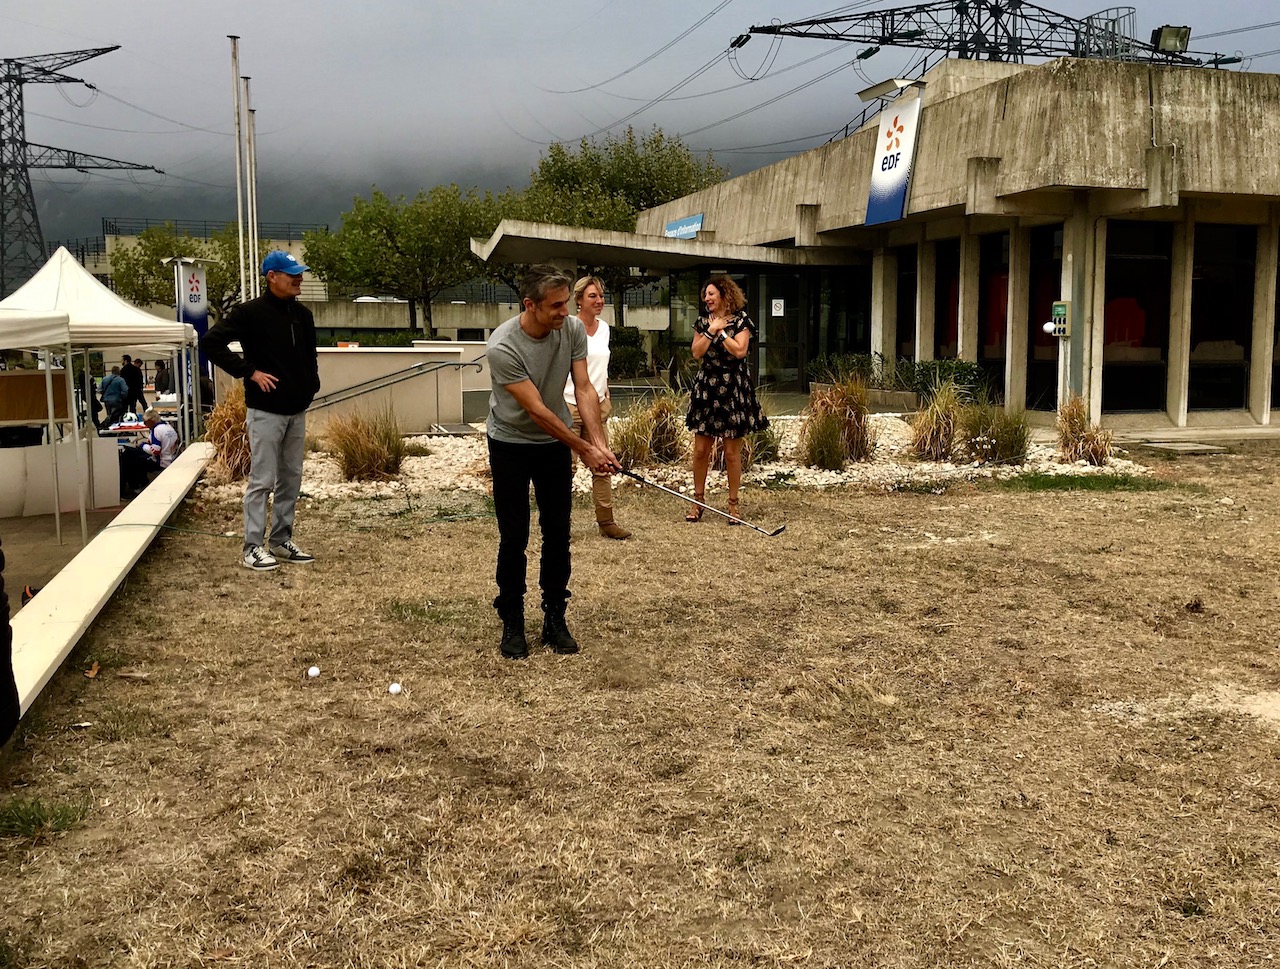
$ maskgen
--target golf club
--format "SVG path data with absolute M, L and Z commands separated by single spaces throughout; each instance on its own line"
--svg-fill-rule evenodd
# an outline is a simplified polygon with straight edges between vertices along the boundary
M 767 530 L 749 522 L 669 488 L 648 479 L 639 474 L 624 469 L 619 472 L 643 484 L 651 486 L 669 494 L 727 518 L 732 522 L 743 524 L 771 538 L 781 534 L 787 526 L 782 525 L 771 531 Z

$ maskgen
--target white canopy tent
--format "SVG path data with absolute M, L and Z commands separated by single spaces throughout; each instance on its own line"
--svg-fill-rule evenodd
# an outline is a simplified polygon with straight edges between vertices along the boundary
M 19 316 L 56 318 L 60 315 L 66 320 L 64 338 L 55 344 L 20 344 L 25 347 L 52 345 L 67 350 L 68 375 L 72 351 L 84 351 L 87 376 L 88 352 L 111 349 L 166 354 L 180 358 L 175 369 L 179 402 L 187 401 L 188 361 L 194 369 L 197 335 L 193 326 L 147 313 L 114 294 L 75 259 L 66 248 L 61 248 L 20 288 L 0 302 L 0 327 L 10 314 L 15 321 Z M 193 406 L 180 406 L 180 436 L 188 443 L 194 435 L 199 403 L 197 396 Z M 74 396 L 69 390 L 69 404 L 74 412 Z M 80 428 L 76 423 L 76 439 L 80 441 Z
M 73 423 L 77 441 L 79 436 L 78 420 L 74 405 L 74 390 L 70 363 L 72 351 L 69 318 L 66 313 L 32 312 L 0 308 L 0 349 L 20 349 L 45 353 L 46 420 L 51 466 L 57 539 L 61 542 L 61 510 L 59 478 L 54 444 L 56 419 L 53 392 L 52 351 L 65 353 L 67 364 L 65 371 L 68 417 Z M 82 542 L 87 541 L 87 522 L 85 508 L 85 492 L 79 446 L 75 450 L 78 480 L 80 484 L 79 504 L 81 516 Z

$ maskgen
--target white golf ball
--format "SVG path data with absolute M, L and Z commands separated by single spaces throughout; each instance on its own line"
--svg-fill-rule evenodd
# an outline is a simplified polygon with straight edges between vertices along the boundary
M 307 672 L 308 677 L 313 678 L 320 676 L 320 669 L 316 666 L 311 666 Z
M 402 687 L 398 682 L 394 682 L 389 685 L 388 692 L 393 695 L 397 695 L 401 693 Z

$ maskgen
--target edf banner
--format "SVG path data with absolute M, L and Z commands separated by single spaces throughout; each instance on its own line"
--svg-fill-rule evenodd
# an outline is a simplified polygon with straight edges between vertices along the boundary
M 182 274 L 180 288 L 179 318 L 181 322 L 191 324 L 202 338 L 208 330 L 208 301 L 206 277 L 206 270 L 201 266 L 185 263 L 181 268 Z
M 872 225 L 896 221 L 903 218 L 913 162 L 919 119 L 921 101 L 918 97 L 909 101 L 889 105 L 881 115 L 878 144 L 871 175 L 865 224 Z

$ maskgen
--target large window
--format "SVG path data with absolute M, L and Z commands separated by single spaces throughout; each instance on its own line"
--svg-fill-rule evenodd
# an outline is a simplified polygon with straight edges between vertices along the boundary
M 1119 221 L 1108 223 L 1104 317 L 1102 407 L 1104 411 L 1164 410 L 1166 403 L 1166 381 L 1171 289 L 1172 223 Z M 1073 307 L 1073 317 L 1083 319 L 1082 308 Z
M 816 298 L 811 316 L 807 352 L 809 360 L 820 354 L 870 353 L 870 270 L 868 266 L 854 266 L 846 268 L 821 270 L 816 277 Z
M 1196 224 L 1194 239 L 1188 392 L 1188 409 L 1239 409 L 1247 406 L 1249 364 L 1252 347 L 1257 226 Z
M 1036 227 L 1030 230 L 1028 315 L 1026 408 L 1051 411 L 1056 409 L 1059 338 L 1044 332 L 1043 324 L 1051 319 L 1052 303 L 1060 299 L 1062 268 L 1063 227 L 1059 224 Z
M 1010 234 L 1006 232 L 981 235 L 979 244 L 978 361 L 987 377 L 988 384 L 1003 398 L 1005 370 L 1009 272 Z
M 936 245 L 935 290 L 934 294 L 935 322 L 934 359 L 952 359 L 957 357 L 958 339 L 960 271 L 960 256 L 961 248 L 959 239 L 941 240 Z
M 895 250 L 898 269 L 896 299 L 896 334 L 893 343 L 894 352 L 899 358 L 911 359 L 915 357 L 916 305 L 918 279 L 918 251 L 915 245 L 900 247 Z

